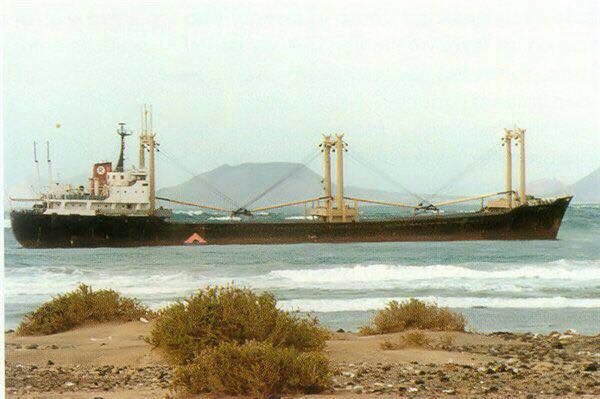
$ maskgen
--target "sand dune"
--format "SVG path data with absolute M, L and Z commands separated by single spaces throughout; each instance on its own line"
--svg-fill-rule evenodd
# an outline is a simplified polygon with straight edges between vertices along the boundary
M 411 397 L 470 396 L 485 394 L 487 398 L 516 397 L 574 397 L 600 395 L 600 375 L 598 368 L 600 336 L 590 337 L 567 334 L 555 334 L 548 336 L 503 333 L 491 334 L 423 332 L 430 340 L 430 347 L 410 347 L 394 350 L 383 350 L 381 345 L 383 341 L 400 342 L 402 333 L 363 337 L 346 332 L 332 334 L 325 351 L 336 371 L 333 392 L 307 396 L 312 399 L 338 397 L 380 398 L 382 393 Z M 126 399 L 163 398 L 168 393 L 172 370 L 143 338 L 150 334 L 152 323 L 130 322 L 89 326 L 50 336 L 20 337 L 6 333 L 6 392 L 8 398 L 122 398 Z M 450 335 L 452 342 L 441 343 Z

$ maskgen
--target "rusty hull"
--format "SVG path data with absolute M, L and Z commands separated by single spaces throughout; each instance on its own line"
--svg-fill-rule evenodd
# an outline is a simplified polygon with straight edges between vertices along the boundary
M 166 246 L 183 245 L 192 235 L 197 234 L 204 241 L 203 245 L 246 244 L 338 243 L 364 242 L 499 240 L 552 240 L 556 238 L 563 217 L 572 197 L 569 196 L 547 201 L 543 203 L 502 210 L 451 214 L 407 217 L 385 220 L 338 223 L 295 221 L 291 222 L 261 222 L 187 223 L 174 222 L 157 217 L 54 215 L 44 215 L 31 210 L 11 212 L 12 230 L 18 242 L 27 248 L 113 247 Z

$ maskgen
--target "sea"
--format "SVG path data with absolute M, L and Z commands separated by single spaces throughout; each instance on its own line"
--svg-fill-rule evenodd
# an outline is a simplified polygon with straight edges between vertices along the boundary
M 5 328 L 14 328 L 26 314 L 54 296 L 74 289 L 80 283 L 91 285 L 94 289 L 111 288 L 125 295 L 135 297 L 154 309 L 166 306 L 206 286 L 233 283 L 258 291 L 269 290 L 275 295 L 281 308 L 315 316 L 325 325 L 333 329 L 355 330 L 369 322 L 375 311 L 395 299 L 417 298 L 451 308 L 462 313 L 468 321 L 469 329 L 482 332 L 504 331 L 546 333 L 571 329 L 587 334 L 600 334 L 600 204 L 574 204 L 568 208 L 557 241 L 507 241 L 318 244 L 72 249 L 24 249 L 15 240 L 6 214 L 4 232 L 5 254 Z M 219 216 L 200 212 L 178 211 L 175 217 L 181 220 L 216 220 Z M 257 217 L 297 219 L 303 216 L 264 213 Z

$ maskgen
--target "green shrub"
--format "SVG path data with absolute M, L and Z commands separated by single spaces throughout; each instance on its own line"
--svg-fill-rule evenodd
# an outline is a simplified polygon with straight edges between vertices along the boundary
M 448 334 L 445 334 L 441 337 L 440 338 L 439 345 L 444 349 L 449 349 L 453 346 L 454 342 L 454 338 L 452 335 Z
M 206 392 L 230 395 L 249 395 L 253 397 L 269 398 L 284 393 L 310 393 L 319 392 L 331 386 L 331 376 L 328 361 L 321 352 L 301 352 L 292 347 L 278 347 L 266 342 L 249 341 L 243 344 L 232 342 L 221 342 L 218 346 L 205 348 L 190 364 L 178 367 L 174 383 L 175 387 L 182 387 L 195 394 Z
M 406 347 L 420 347 L 425 348 L 429 347 L 431 343 L 431 339 L 427 335 L 420 331 L 411 331 L 403 334 L 401 338 L 401 346 Z
M 372 326 L 360 326 L 358 330 L 358 334 L 364 336 L 370 335 L 374 335 L 378 333 Z
M 416 299 L 411 299 L 400 303 L 397 301 L 390 301 L 386 308 L 378 311 L 373 318 L 371 326 L 362 327 L 358 332 L 364 335 L 379 334 L 398 332 L 410 329 L 416 329 L 446 331 L 465 331 L 466 322 L 464 318 L 461 314 L 453 312 L 449 309 L 444 307 L 439 307 L 434 303 L 430 304 Z
M 399 338 L 398 342 L 393 342 L 388 339 L 386 339 L 379 344 L 380 348 L 384 350 L 397 350 L 406 348 L 410 347 L 427 348 L 431 348 L 431 338 L 421 331 L 416 330 L 403 333 Z
M 124 297 L 112 290 L 103 289 L 94 291 L 88 285 L 80 284 L 74 291 L 58 296 L 43 304 L 33 312 L 25 316 L 17 328 L 17 334 L 24 335 L 46 335 L 66 331 L 84 324 L 96 322 L 119 321 L 129 321 L 136 320 L 142 317 L 152 317 L 153 313 L 135 299 Z
M 400 345 L 389 340 L 390 339 L 386 339 L 379 344 L 379 345 L 382 350 L 393 350 L 400 349 Z
M 328 331 L 320 327 L 314 318 L 301 318 L 277 308 L 274 296 L 270 293 L 256 294 L 249 289 L 229 285 L 224 287 L 209 287 L 160 311 L 151 334 L 150 343 L 162 351 L 176 367 L 174 386 L 194 393 L 207 392 L 234 395 L 240 394 L 258 397 L 272 397 L 283 393 L 304 392 L 318 392 L 331 386 L 331 374 L 328 361 L 322 353 L 329 335 Z
M 242 344 L 250 340 L 269 343 L 276 347 L 292 347 L 299 351 L 318 351 L 323 349 L 329 334 L 326 330 L 318 326 L 316 319 L 301 319 L 289 313 L 277 309 L 275 297 L 270 293 L 255 294 L 250 290 L 229 285 L 224 287 L 209 287 L 160 311 L 151 335 L 150 341 L 153 346 L 160 349 L 174 364 L 185 364 L 191 361 L 206 348 L 215 347 L 224 342 L 232 342 Z

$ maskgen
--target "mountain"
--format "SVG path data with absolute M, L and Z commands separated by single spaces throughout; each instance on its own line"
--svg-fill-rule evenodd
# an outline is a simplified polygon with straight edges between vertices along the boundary
M 600 167 L 585 177 L 581 179 L 571 186 L 572 190 L 575 195 L 574 199 L 578 202 L 600 202 Z
M 555 178 L 549 179 L 541 179 L 533 181 L 528 183 L 527 190 L 528 191 L 537 196 L 546 197 L 553 197 L 557 196 L 566 195 L 572 193 L 572 188 L 560 181 Z
M 198 203 L 231 209 L 242 207 L 254 208 L 274 204 L 319 197 L 323 195 L 323 186 L 321 176 L 302 164 L 282 162 L 272 162 L 268 163 L 246 163 L 235 166 L 225 165 L 194 177 L 187 181 L 178 185 L 157 190 L 157 196 Z M 345 195 L 388 201 L 418 203 L 416 199 L 404 194 L 379 190 L 375 190 L 352 186 L 346 186 Z M 250 202 L 265 192 L 266 194 L 252 203 Z M 335 194 L 335 185 L 331 189 Z M 274 187 L 276 182 L 282 182 Z

